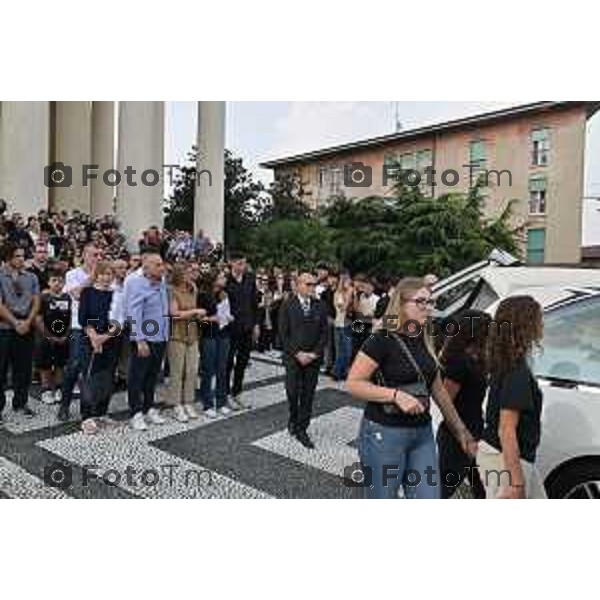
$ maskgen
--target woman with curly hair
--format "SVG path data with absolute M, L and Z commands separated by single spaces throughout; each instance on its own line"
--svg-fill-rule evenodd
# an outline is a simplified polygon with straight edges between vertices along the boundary
M 490 316 L 478 310 L 463 310 L 453 320 L 454 329 L 445 342 L 440 357 L 443 370 L 443 379 L 444 385 L 460 417 L 467 428 L 478 441 L 482 437 L 484 425 L 483 414 L 483 404 L 488 386 L 486 347 Z M 485 499 L 485 491 L 475 467 L 475 460 L 464 452 L 444 420 L 437 430 L 437 441 L 440 469 L 442 476 L 441 498 L 445 499 L 450 498 L 464 477 L 469 481 L 473 497 L 480 499 Z
M 543 484 L 534 466 L 541 433 L 542 393 L 530 368 L 529 361 L 535 348 L 540 345 L 543 335 L 543 314 L 540 304 L 530 296 L 513 296 L 502 301 L 497 310 L 494 323 L 489 330 L 489 353 L 490 387 L 486 416 L 486 424 L 478 458 L 481 476 L 486 489 L 487 498 L 521 499 L 546 497 Z

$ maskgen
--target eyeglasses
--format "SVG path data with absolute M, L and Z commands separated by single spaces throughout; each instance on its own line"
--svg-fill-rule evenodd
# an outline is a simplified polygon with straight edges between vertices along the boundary
M 434 299 L 418 298 L 415 299 L 407 300 L 406 303 L 413 303 L 417 305 L 421 309 L 434 309 L 436 304 Z
M 317 284 L 313 282 L 310 282 L 305 284 L 308 287 L 316 287 Z

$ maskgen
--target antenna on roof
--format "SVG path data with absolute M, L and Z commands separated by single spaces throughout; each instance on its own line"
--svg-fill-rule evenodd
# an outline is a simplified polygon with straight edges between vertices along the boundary
M 399 118 L 399 103 L 400 102 L 396 101 L 394 102 L 395 108 L 395 113 L 394 120 L 395 132 L 397 133 L 401 131 L 403 127 L 402 123 Z

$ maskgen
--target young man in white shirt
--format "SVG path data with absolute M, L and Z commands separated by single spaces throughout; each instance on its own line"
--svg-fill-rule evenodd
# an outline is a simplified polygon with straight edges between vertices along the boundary
M 74 388 L 80 376 L 84 363 L 84 354 L 82 347 L 84 335 L 78 320 L 80 294 L 84 287 L 91 284 L 93 275 L 100 256 L 100 251 L 94 244 L 90 243 L 83 248 L 83 265 L 67 272 L 65 282 L 64 292 L 71 296 L 72 302 L 71 338 L 69 342 L 69 359 L 65 371 L 62 392 L 62 397 L 57 418 L 61 421 L 67 421 L 71 417 L 69 412 Z

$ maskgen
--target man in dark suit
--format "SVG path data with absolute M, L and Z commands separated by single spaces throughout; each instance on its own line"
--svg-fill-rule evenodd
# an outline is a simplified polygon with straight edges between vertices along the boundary
M 325 307 L 314 295 L 316 283 L 315 277 L 310 272 L 303 272 L 298 276 L 295 294 L 287 300 L 281 308 L 279 318 L 279 328 L 283 351 L 284 363 L 286 371 L 286 391 L 290 413 L 288 427 L 290 434 L 298 439 L 303 446 L 313 449 L 314 445 L 307 433 L 311 415 L 314 395 L 327 338 L 327 315 Z
M 245 256 L 241 253 L 235 253 L 230 256 L 230 274 L 227 280 L 225 290 L 229 298 L 231 314 L 234 318 L 231 328 L 231 337 L 227 368 L 227 384 L 231 407 L 238 409 L 250 408 L 249 404 L 242 402 L 241 398 L 244 376 L 250 357 L 253 345 L 258 339 L 260 331 L 258 324 L 258 298 L 254 274 L 249 273 Z

